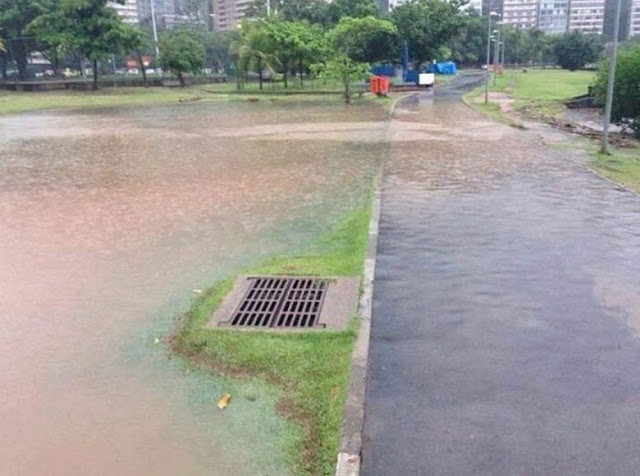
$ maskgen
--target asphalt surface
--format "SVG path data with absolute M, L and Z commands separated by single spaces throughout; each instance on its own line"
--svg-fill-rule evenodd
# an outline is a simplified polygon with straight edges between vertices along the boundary
M 391 149 L 383 180 L 382 211 L 376 275 L 363 451 L 363 475 L 640 475 L 640 197 L 600 177 L 543 144 L 536 134 L 497 124 L 461 104 L 459 94 L 482 79 L 478 76 L 455 81 L 450 87 L 399 103 L 391 131 Z M 404 126 L 414 132 L 394 141 Z

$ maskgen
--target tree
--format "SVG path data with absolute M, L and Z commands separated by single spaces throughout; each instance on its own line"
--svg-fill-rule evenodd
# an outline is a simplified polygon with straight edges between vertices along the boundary
M 114 53 L 122 49 L 127 39 L 127 30 L 115 10 L 107 6 L 107 0 L 60 0 L 58 7 L 54 10 L 39 16 L 29 25 L 29 29 L 41 36 L 41 41 L 56 45 L 64 52 L 77 52 L 81 58 L 87 58 L 92 62 L 93 76 L 93 89 L 98 90 L 98 62 L 109 54 Z M 118 3 L 124 4 L 124 0 L 114 0 Z
M 239 38 L 232 42 L 230 46 L 230 53 L 233 58 L 236 65 L 237 83 L 239 90 L 242 86 L 243 77 L 247 74 L 250 69 L 256 69 L 258 73 L 259 87 L 262 91 L 264 78 L 263 72 L 265 68 L 272 70 L 274 65 L 279 63 L 277 56 L 273 53 L 277 49 L 269 35 L 268 28 L 268 22 L 262 19 L 255 22 L 245 21 L 242 25 L 242 32 Z
M 283 74 L 284 86 L 288 87 L 288 76 L 292 66 L 296 65 L 302 84 L 304 69 L 311 62 L 316 62 L 325 56 L 325 48 L 324 35 L 320 27 L 310 24 L 306 21 L 283 21 L 273 18 L 264 20 L 260 20 L 258 24 L 263 30 L 264 36 L 261 46 L 264 52 L 269 54 L 278 61 L 273 62 L 279 66 Z
M 453 60 L 464 65 L 472 65 L 476 66 L 485 62 L 487 27 L 486 18 L 481 17 L 475 10 L 471 10 L 468 15 L 463 17 L 463 25 L 460 32 L 451 40 L 451 55 Z
M 357 62 L 344 54 L 339 54 L 325 63 L 314 65 L 315 72 L 318 76 L 336 79 L 340 81 L 344 87 L 344 96 L 346 104 L 350 104 L 352 96 L 351 85 L 356 81 L 362 81 L 370 76 L 370 64 Z
M 121 25 L 120 39 L 120 43 L 123 52 L 127 54 L 131 53 L 135 53 L 142 74 L 144 87 L 148 87 L 148 83 L 146 69 L 143 59 L 143 53 L 148 50 L 151 42 L 151 40 L 148 32 L 138 27 L 125 24 Z
M 51 2 L 47 0 L 0 0 L 0 28 L 4 33 L 6 37 L 6 42 L 17 65 L 19 79 L 23 80 L 27 79 L 27 73 L 28 57 L 30 52 L 29 39 L 25 29 L 35 18 L 47 12 L 51 7 Z
M 462 29 L 464 25 L 464 21 L 459 13 L 460 3 L 456 1 L 432 0 L 412 0 L 407 3 L 396 7 L 390 15 L 391 20 L 396 27 L 400 38 L 407 41 L 415 66 L 436 58 L 439 48 L 449 43 Z
M 362 18 L 370 16 L 378 17 L 380 13 L 380 9 L 375 0 L 334 0 L 328 4 L 324 21 L 326 25 L 336 25 L 343 17 Z
M 269 2 L 271 15 L 282 20 L 291 21 L 307 21 L 310 23 L 321 23 L 326 15 L 327 4 L 325 0 L 254 0 L 245 11 L 246 18 L 267 18 L 267 1 Z
M 331 30 L 327 34 L 327 40 L 334 57 L 325 63 L 315 67 L 316 71 L 322 76 L 334 78 L 340 80 L 344 87 L 344 97 L 347 104 L 351 102 L 352 91 L 351 86 L 352 82 L 365 80 L 370 74 L 370 66 L 367 60 L 375 61 L 387 55 L 384 48 L 380 51 L 376 51 L 380 44 L 381 39 L 391 40 L 395 34 L 395 28 L 390 22 L 372 17 L 357 19 L 345 17 Z
M 600 48 L 599 41 L 596 37 L 585 35 L 579 31 L 572 31 L 574 32 L 564 34 L 556 39 L 553 49 L 556 59 L 557 64 L 564 69 L 568 69 L 574 71 L 585 66 L 585 64 L 597 61 Z
M 379 61 L 392 60 L 399 57 L 399 50 L 396 27 L 389 21 L 376 18 L 372 16 L 360 18 L 343 17 L 329 34 L 329 40 L 334 48 L 342 52 L 357 62 L 373 63 Z
M 217 69 L 223 69 L 228 70 L 232 59 L 229 52 L 230 44 L 237 39 L 240 33 L 236 31 L 215 31 L 204 33 L 202 39 L 206 52 L 206 64 Z
M 184 73 L 190 73 L 197 74 L 202 70 L 206 56 L 206 51 L 204 46 L 198 38 L 196 33 L 186 30 L 179 30 L 164 34 L 160 40 L 160 62 L 164 69 L 168 69 L 177 75 L 180 82 L 183 87 L 185 86 Z
M 633 43 L 619 50 L 616 65 L 616 71 L 612 109 L 612 120 L 615 122 L 630 121 L 636 137 L 640 138 L 640 44 Z M 601 63 L 594 88 L 596 99 L 600 105 L 604 105 L 607 89 L 609 65 L 609 59 L 605 59 Z

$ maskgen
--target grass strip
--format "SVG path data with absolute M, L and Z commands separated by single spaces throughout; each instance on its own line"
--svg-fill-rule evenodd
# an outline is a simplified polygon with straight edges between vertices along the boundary
M 640 154 L 637 149 L 626 149 L 614 148 L 610 155 L 602 154 L 598 152 L 593 152 L 593 160 L 592 165 L 595 170 L 637 192 L 640 193 Z
M 352 350 L 357 334 L 357 323 L 355 319 L 343 331 L 297 332 L 237 331 L 205 328 L 206 324 L 233 285 L 233 278 L 213 286 L 182 318 L 178 330 L 171 340 L 171 348 L 177 354 L 195 363 L 202 369 L 235 377 L 255 377 L 265 380 L 282 391 L 278 411 L 302 427 L 304 439 L 291 442 L 287 449 L 295 474 L 333 474 L 339 441 L 339 432 L 348 384 Z M 371 212 L 370 206 L 348 216 L 335 230 L 322 239 L 314 253 L 309 255 L 276 257 L 256 268 L 249 270 L 248 274 L 268 274 L 346 276 L 361 276 L 368 242 L 368 229 Z

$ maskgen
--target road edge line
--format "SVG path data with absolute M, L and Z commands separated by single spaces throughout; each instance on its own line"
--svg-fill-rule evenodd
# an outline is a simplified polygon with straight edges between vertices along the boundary
M 353 348 L 349 383 L 342 421 L 339 450 L 336 466 L 336 476 L 358 476 L 360 472 L 362 441 L 362 435 L 364 426 L 365 400 L 373 299 L 373 292 L 377 254 L 377 250 L 381 209 L 381 200 L 382 164 L 375 180 L 371 217 L 369 225 L 368 244 L 367 254 L 365 259 L 362 286 L 363 290 L 358 305 L 358 314 L 360 322 L 357 338 Z

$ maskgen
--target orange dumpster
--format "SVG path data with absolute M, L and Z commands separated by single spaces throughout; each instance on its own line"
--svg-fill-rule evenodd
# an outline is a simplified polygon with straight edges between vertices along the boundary
M 370 79 L 370 92 L 374 94 L 379 94 L 380 88 L 380 80 L 381 78 L 377 76 L 372 76 Z
M 386 96 L 388 94 L 389 90 L 389 78 L 385 76 L 381 76 L 380 78 L 379 76 L 378 90 L 378 94 Z

